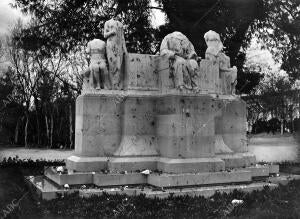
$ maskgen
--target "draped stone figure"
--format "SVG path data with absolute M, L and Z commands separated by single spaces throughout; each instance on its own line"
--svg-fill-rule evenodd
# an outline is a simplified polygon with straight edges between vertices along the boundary
M 194 47 L 185 35 L 177 31 L 167 35 L 163 40 L 160 47 L 160 55 L 165 55 L 169 57 L 170 61 L 171 76 L 173 79 L 175 88 L 180 89 L 186 88 L 187 89 L 192 89 L 197 86 L 193 77 L 197 77 L 197 68 L 198 70 L 197 56 Z
M 107 40 L 106 45 L 106 49 L 109 71 L 109 77 L 112 84 L 112 88 L 115 89 L 119 89 L 117 90 L 123 89 L 124 73 L 124 56 L 127 52 L 124 36 L 124 32 L 122 23 L 113 19 L 109 19 L 111 20 L 106 21 L 104 27 L 104 36 Z
M 105 42 L 99 39 L 92 39 L 94 40 L 88 42 L 86 50 L 86 54 L 87 54 L 90 61 L 89 66 L 89 67 L 83 74 L 86 80 L 88 80 L 90 88 L 101 89 L 101 87 L 105 89 L 109 88 L 109 86 L 107 83 L 107 75 L 108 73 L 106 60 L 105 55 L 106 51 L 106 47 Z
M 226 54 L 222 52 L 223 48 L 224 47 L 222 42 L 221 42 L 219 34 L 214 31 L 211 30 L 206 33 L 205 32 L 204 38 L 207 45 L 207 49 L 205 54 L 205 58 L 214 62 L 218 62 L 219 64 L 220 77 L 222 78 L 223 86 L 223 92 L 227 94 L 232 94 L 235 92 L 235 88 L 237 75 L 237 69 L 235 66 L 231 67 L 230 63 L 230 59 Z

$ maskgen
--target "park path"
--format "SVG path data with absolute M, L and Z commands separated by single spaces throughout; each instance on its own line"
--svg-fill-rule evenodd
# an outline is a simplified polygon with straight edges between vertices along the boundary
M 258 135 L 250 137 L 248 149 L 256 156 L 257 161 L 276 162 L 290 161 L 299 162 L 300 160 L 300 146 L 298 136 L 294 135 L 282 135 L 284 136 L 278 135 Z
M 31 148 L 27 149 L 29 148 L 19 147 L 8 146 L 6 147 L 0 147 L 0 162 L 4 157 L 8 158 L 9 157 L 15 157 L 16 155 L 21 159 L 30 159 L 34 160 L 38 159 L 53 160 L 61 160 L 65 159 L 70 156 L 74 153 L 74 150 L 69 150 L 51 149 Z
M 256 135 L 251 137 L 250 136 L 248 150 L 255 154 L 258 161 L 276 162 L 287 161 L 296 161 L 300 162 L 300 136 L 298 140 L 297 137 L 299 136 L 295 136 L 287 135 L 289 136 L 271 135 Z M 37 159 L 54 160 L 56 159 L 61 160 L 65 159 L 73 154 L 74 150 L 47 149 L 38 148 L 34 148 L 26 149 L 23 147 L 15 147 L 11 146 L 1 147 L 0 145 L 0 161 L 5 157 L 15 157 L 16 155 L 21 159 L 30 159 L 35 160 Z

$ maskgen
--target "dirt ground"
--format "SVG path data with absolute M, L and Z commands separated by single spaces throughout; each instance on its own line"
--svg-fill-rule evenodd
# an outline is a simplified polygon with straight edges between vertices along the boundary
M 283 135 L 277 134 L 278 135 L 266 134 L 260 134 L 258 135 L 249 136 L 249 143 L 248 147 L 249 151 L 256 155 L 257 161 L 274 162 L 280 162 L 289 161 L 300 162 L 300 148 L 299 139 L 297 135 L 286 135 L 288 134 Z
M 74 150 L 67 150 L 53 149 L 29 148 L 29 149 L 22 147 L 6 146 L 2 147 L 0 147 L 0 162 L 4 157 L 8 158 L 9 157 L 13 157 L 18 156 L 20 160 L 21 159 L 30 159 L 34 160 L 38 159 L 53 160 L 61 160 L 65 159 L 73 154 Z
M 277 134 L 276 135 L 268 134 L 263 133 L 263 134 L 249 136 L 249 143 L 248 147 L 249 151 L 255 154 L 258 161 L 275 162 L 290 161 L 300 161 L 300 135 L 293 135 L 287 134 L 283 135 Z M 66 159 L 68 157 L 73 154 L 74 150 L 47 149 L 37 148 L 33 148 L 25 149 L 24 147 L 8 146 L 10 145 L 0 146 L 0 161 L 5 157 L 13 157 L 17 156 L 21 159 L 30 159 L 34 160 L 38 159 L 53 160 L 57 159 L 60 160 Z

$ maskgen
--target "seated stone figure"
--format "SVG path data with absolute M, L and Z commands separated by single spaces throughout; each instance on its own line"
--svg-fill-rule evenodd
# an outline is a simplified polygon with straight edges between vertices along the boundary
M 110 86 L 107 86 L 107 80 L 106 78 L 108 73 L 107 68 L 106 60 L 105 56 L 106 50 L 105 42 L 99 39 L 93 39 L 92 41 L 88 42 L 86 50 L 86 54 L 88 55 L 90 61 L 89 66 L 89 68 L 83 73 L 84 79 L 89 81 L 89 86 L 90 88 L 101 89 L 101 87 L 105 89 L 106 89 Z
M 112 19 L 106 21 L 104 27 L 104 36 L 107 40 L 106 45 L 106 50 L 108 62 L 109 70 L 109 76 L 112 83 L 113 90 L 114 89 L 119 89 L 117 90 L 123 89 L 124 75 L 124 56 L 127 52 L 124 36 L 124 32 L 122 23 L 116 20 Z
M 184 88 L 188 89 L 192 89 L 196 87 L 196 84 L 194 78 L 197 77 L 197 71 L 198 67 L 197 59 L 197 55 L 192 44 L 185 35 L 179 32 L 174 32 L 164 37 L 160 47 L 160 55 L 165 55 L 169 57 L 170 61 L 170 66 L 171 76 L 173 79 L 174 87 L 180 90 Z
M 229 93 L 232 94 L 235 92 L 235 88 L 237 75 L 237 70 L 235 66 L 231 68 L 230 62 L 230 58 L 222 52 L 223 48 L 223 43 L 221 42 L 219 34 L 214 31 L 211 30 L 206 33 L 205 32 L 204 38 L 208 48 L 207 49 L 205 54 L 205 58 L 214 62 L 218 62 L 219 64 L 220 77 L 221 77 L 223 84 L 223 92 L 227 94 Z
M 235 66 L 231 68 L 230 62 L 230 58 L 228 56 L 221 52 L 218 56 L 220 68 L 221 77 L 223 77 L 223 92 L 226 94 L 235 94 L 235 88 L 237 81 L 237 69 Z

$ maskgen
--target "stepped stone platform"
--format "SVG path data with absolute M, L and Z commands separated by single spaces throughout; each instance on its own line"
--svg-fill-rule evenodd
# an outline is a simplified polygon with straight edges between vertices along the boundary
M 50 200 L 62 195 L 78 192 L 81 197 L 89 197 L 93 195 L 100 195 L 104 192 L 110 194 L 125 194 L 132 196 L 143 194 L 150 198 L 158 197 L 159 198 L 166 198 L 170 195 L 176 196 L 185 195 L 197 196 L 200 195 L 206 197 L 212 196 L 216 191 L 229 193 L 236 189 L 245 192 L 251 192 L 255 190 L 262 190 L 266 185 L 271 189 L 275 188 L 280 184 L 286 184 L 293 179 L 300 180 L 300 175 L 286 175 L 278 176 L 278 165 L 256 165 L 246 168 L 240 168 L 232 169 L 220 172 L 200 173 L 168 174 L 155 172 L 148 175 L 136 172 L 124 173 L 104 173 L 100 172 L 70 173 L 64 173 L 58 174 L 56 168 L 52 167 L 45 168 L 45 172 L 44 176 L 29 176 L 25 178 L 27 182 L 40 198 Z M 64 188 L 64 184 L 68 184 L 70 188 Z
M 88 172 L 58 173 L 54 168 L 50 167 L 45 170 L 44 175 L 49 179 L 61 187 L 66 184 L 70 185 L 89 184 L 94 184 L 98 186 L 107 186 L 111 185 L 115 186 L 136 185 L 146 184 L 161 187 L 171 187 L 182 186 L 218 184 L 229 183 L 251 182 L 254 177 L 267 177 L 273 174 L 277 174 L 279 171 L 278 165 L 256 165 L 251 167 L 231 169 L 221 171 L 190 173 L 176 173 L 154 172 L 148 175 L 139 172 L 113 173 L 92 172 Z

